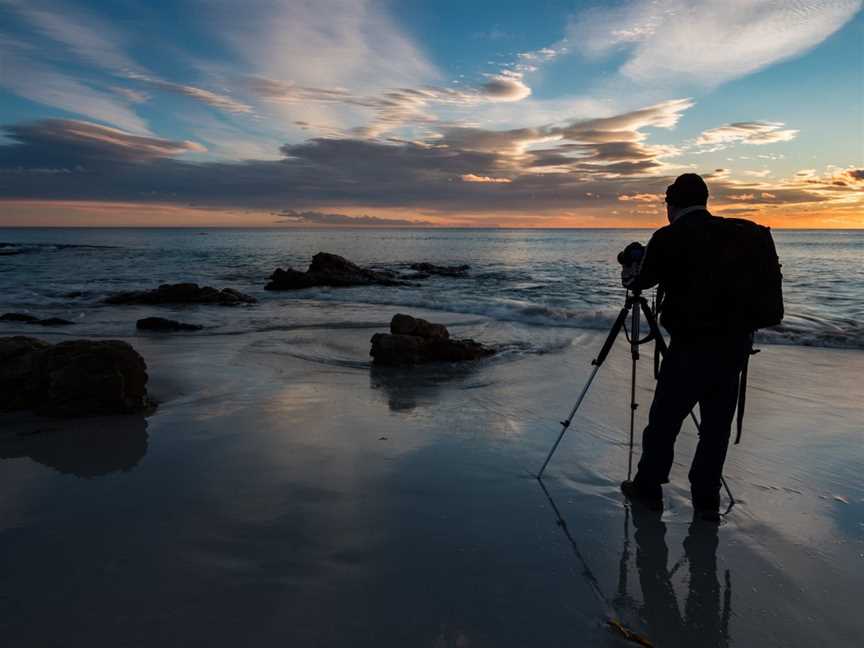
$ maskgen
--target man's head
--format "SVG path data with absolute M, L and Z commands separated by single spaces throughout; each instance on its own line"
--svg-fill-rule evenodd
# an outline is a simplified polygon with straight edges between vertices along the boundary
M 666 194 L 667 215 L 671 223 L 675 220 L 678 212 L 686 208 L 696 206 L 706 206 L 709 194 L 707 185 L 699 175 L 692 173 L 686 173 L 677 177 L 673 184 L 667 187 Z

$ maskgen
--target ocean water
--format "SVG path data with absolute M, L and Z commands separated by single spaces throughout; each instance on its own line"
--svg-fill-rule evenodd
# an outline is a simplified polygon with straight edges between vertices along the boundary
M 624 299 L 615 254 L 632 240 L 647 241 L 651 230 L 453 230 L 143 229 L 0 229 L 0 312 L 26 312 L 42 317 L 59 316 L 76 322 L 62 333 L 92 336 L 133 336 L 135 319 L 151 314 L 205 324 L 206 330 L 193 335 L 238 334 L 255 331 L 334 326 L 381 326 L 397 311 L 441 311 L 444 323 L 491 321 L 520 324 L 520 340 L 496 339 L 496 343 L 537 351 L 560 342 L 570 329 L 604 329 L 610 326 Z M 760 333 L 761 342 L 864 349 L 864 231 L 774 231 L 775 241 L 783 265 L 786 318 L 781 326 Z M 267 292 L 263 288 L 275 267 L 304 269 L 319 250 L 339 254 L 359 264 L 410 273 L 410 263 L 467 264 L 472 268 L 465 278 L 431 277 L 410 287 L 317 288 L 292 292 Z M 260 304 L 247 307 L 121 307 L 102 304 L 105 297 L 117 291 L 152 288 L 163 282 L 191 282 L 222 288 L 232 287 L 259 298 Z M 38 335 L 40 328 L 0 322 L 0 334 L 26 331 Z

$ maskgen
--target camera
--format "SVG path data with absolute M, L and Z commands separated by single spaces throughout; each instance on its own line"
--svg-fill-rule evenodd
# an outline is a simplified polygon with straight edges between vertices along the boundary
M 638 276 L 645 253 L 645 247 L 641 244 L 637 242 L 632 242 L 623 250 L 617 256 L 617 260 L 622 266 L 621 278 L 622 284 L 625 288 L 631 287 Z
M 625 267 L 638 266 L 641 262 L 645 253 L 645 248 L 640 242 L 632 242 L 623 250 L 617 255 L 617 259 L 618 263 Z

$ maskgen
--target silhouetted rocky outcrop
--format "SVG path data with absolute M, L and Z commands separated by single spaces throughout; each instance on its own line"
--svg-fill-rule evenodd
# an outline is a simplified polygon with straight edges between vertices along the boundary
M 475 360 L 494 354 L 495 350 L 470 339 L 451 339 L 445 326 L 403 314 L 396 314 L 391 321 L 390 334 L 378 333 L 372 336 L 370 354 L 377 365 L 409 365 L 433 362 L 457 362 Z
M 136 322 L 137 329 L 142 330 L 161 332 L 197 331 L 205 328 L 200 325 L 190 324 L 159 317 L 150 317 L 141 319 Z
M 270 277 L 270 282 L 264 287 L 268 290 L 293 290 L 318 286 L 345 287 L 363 285 L 380 285 L 391 286 L 410 285 L 403 280 L 398 279 L 396 274 L 392 272 L 361 267 L 338 255 L 320 252 L 314 256 L 308 270 L 304 272 L 291 269 L 277 268 Z
M 417 271 L 411 278 L 423 278 L 430 275 L 436 275 L 452 277 L 462 277 L 467 275 L 470 268 L 468 265 L 441 266 L 429 263 L 424 262 L 420 263 L 415 263 L 410 265 L 411 269 Z
M 226 305 L 230 306 L 242 304 L 256 303 L 257 299 L 230 288 L 226 288 L 221 290 L 206 286 L 202 287 L 194 283 L 181 283 L 177 284 L 162 284 L 158 288 L 151 290 L 123 292 L 108 297 L 105 302 L 111 304 L 205 304 Z
M 38 413 L 56 416 L 71 416 L 130 413 L 145 409 L 151 404 L 147 396 L 146 385 L 148 378 L 144 359 L 127 343 L 114 340 L 99 341 L 77 340 L 63 342 L 53 345 L 33 338 L 17 336 L 0 338 L 0 410 L 6 411 L 28 409 Z
M 0 316 L 0 321 L 7 322 L 15 322 L 38 325 L 45 326 L 59 326 L 72 325 L 74 322 L 64 319 L 55 317 L 42 319 L 32 315 L 19 313 L 7 313 Z

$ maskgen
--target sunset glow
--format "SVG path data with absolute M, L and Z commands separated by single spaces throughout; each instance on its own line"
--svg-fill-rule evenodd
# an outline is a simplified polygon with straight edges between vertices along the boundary
M 526 2 L 464 7 L 461 3 L 385 3 L 357 0 L 304 3 L 268 0 L 238 14 L 231 3 L 212 2 L 200 13 L 193 6 L 157 3 L 147 11 L 101 2 L 56 3 L 3 0 L 0 89 L 0 226 L 477 227 L 652 227 L 664 223 L 663 190 L 677 174 L 693 170 L 707 178 L 713 211 L 789 228 L 864 228 L 864 98 L 860 92 L 864 69 L 861 0 L 834 0 L 819 3 L 739 2 L 731 13 L 719 2 L 635 1 L 619 5 L 574 3 L 537 15 Z

